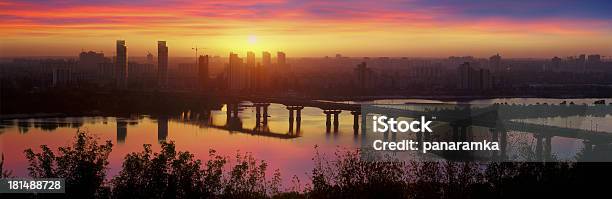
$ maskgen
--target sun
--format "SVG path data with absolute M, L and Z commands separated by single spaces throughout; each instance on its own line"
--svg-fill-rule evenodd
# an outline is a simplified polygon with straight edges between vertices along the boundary
M 254 35 L 249 35 L 247 38 L 248 43 L 251 44 L 255 44 L 257 41 L 257 37 Z

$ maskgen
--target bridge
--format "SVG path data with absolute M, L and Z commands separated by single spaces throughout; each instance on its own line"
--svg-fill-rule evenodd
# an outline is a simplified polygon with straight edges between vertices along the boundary
M 377 113 L 398 117 L 417 117 L 424 116 L 429 117 L 436 116 L 435 121 L 448 123 L 452 130 L 452 138 L 456 140 L 466 140 L 470 125 L 490 128 L 490 139 L 499 141 L 502 148 L 500 156 L 504 156 L 508 131 L 533 133 L 537 143 L 536 151 L 543 153 L 542 158 L 550 157 L 551 137 L 564 137 L 583 140 L 585 147 L 589 150 L 612 143 L 612 133 L 603 131 L 572 128 L 525 122 L 521 120 L 536 118 L 586 116 L 603 117 L 612 113 L 612 105 L 601 104 L 591 105 L 563 104 L 533 104 L 529 105 L 511 104 L 478 105 L 454 104 L 418 104 L 421 109 L 416 109 L 410 103 L 403 106 L 393 105 L 389 106 L 377 105 Z M 303 98 L 247 96 L 242 97 L 230 96 L 221 97 L 221 102 L 227 105 L 228 122 L 224 125 L 206 125 L 210 127 L 253 135 L 272 137 L 282 139 L 291 139 L 300 137 L 301 112 L 304 107 L 311 107 L 320 109 L 326 118 L 325 123 L 326 132 L 330 133 L 333 126 L 333 132 L 338 132 L 339 120 L 339 113 L 349 112 L 354 116 L 353 125 L 354 134 L 358 134 L 360 129 L 365 135 L 365 128 L 359 128 L 365 125 L 365 115 L 371 110 L 364 110 L 361 104 L 326 101 Z M 288 111 L 289 129 L 287 133 L 275 132 L 269 132 L 266 127 L 268 118 L 268 106 L 272 103 L 284 105 Z M 255 110 L 256 127 L 252 128 L 242 128 L 241 123 L 230 118 L 238 118 L 239 106 L 252 106 Z M 432 135 L 418 135 L 422 139 L 426 138 L 433 139 Z M 250 101 L 250 105 L 244 105 L 243 101 Z M 414 109 L 401 108 L 410 106 Z

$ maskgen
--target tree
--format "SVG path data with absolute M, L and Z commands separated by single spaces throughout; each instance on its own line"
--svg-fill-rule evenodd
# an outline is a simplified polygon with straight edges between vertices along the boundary
M 28 171 L 31 177 L 36 178 L 64 178 L 66 183 L 66 193 L 69 198 L 89 198 L 105 194 L 109 190 L 104 185 L 106 174 L 107 165 L 109 164 L 108 157 L 112 149 L 112 144 L 109 140 L 102 145 L 98 145 L 97 138 L 89 135 L 84 132 L 79 130 L 74 137 L 75 141 L 72 146 L 59 147 L 57 155 L 46 145 L 40 145 L 41 152 L 35 153 L 31 148 L 24 151 L 29 163 Z

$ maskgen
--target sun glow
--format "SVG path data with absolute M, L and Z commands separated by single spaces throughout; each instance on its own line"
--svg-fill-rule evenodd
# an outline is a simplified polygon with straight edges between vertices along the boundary
M 253 45 L 257 43 L 257 37 L 254 35 L 249 35 L 247 39 L 248 43 L 251 45 Z

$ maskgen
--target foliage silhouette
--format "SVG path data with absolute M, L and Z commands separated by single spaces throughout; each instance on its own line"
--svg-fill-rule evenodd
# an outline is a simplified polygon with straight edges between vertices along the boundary
M 26 149 L 25 154 L 29 164 L 28 170 L 31 177 L 36 178 L 64 178 L 66 183 L 66 192 L 68 197 L 73 198 L 82 198 L 94 196 L 99 196 L 108 194 L 109 187 L 105 186 L 104 182 L 106 178 L 106 170 L 109 163 L 108 158 L 113 146 L 111 142 L 107 140 L 104 144 L 99 145 L 96 138 L 79 130 L 76 134 L 72 146 L 59 147 L 56 154 L 50 148 L 45 145 L 40 145 L 41 151 L 37 153 L 30 149 Z
M 25 151 L 29 165 L 30 176 L 37 178 L 66 178 L 68 198 L 498 198 L 513 198 L 532 194 L 550 196 L 568 196 L 598 180 L 605 180 L 611 178 L 610 164 L 600 163 L 528 162 L 455 162 L 451 161 L 433 162 L 403 162 L 391 159 L 383 161 L 363 161 L 363 151 L 353 149 L 337 150 L 330 160 L 315 147 L 314 166 L 310 174 L 310 182 L 305 184 L 303 189 L 300 179 L 292 177 L 293 186 L 282 190 L 282 181 L 279 170 L 275 170 L 271 177 L 266 176 L 269 165 L 264 161 L 257 160 L 250 153 L 238 154 L 232 158 L 219 155 L 213 150 L 209 151 L 208 160 L 203 162 L 190 153 L 177 151 L 173 142 L 162 142 L 160 152 L 153 152 L 150 145 L 144 145 L 143 151 L 130 153 L 125 157 L 120 173 L 107 183 L 105 173 L 112 144 L 108 141 L 101 145 L 97 145 L 97 139 L 79 130 L 72 146 L 59 147 L 57 154 L 45 145 L 41 145 L 41 152 L 36 153 L 30 149 Z M 4 178 L 6 173 L 2 168 L 4 159 L 0 164 Z M 48 195 L 33 195 L 39 198 Z
M 144 145 L 144 151 L 128 154 L 123 163 L 123 167 L 119 174 L 112 181 L 113 188 L 112 193 L 113 198 L 264 198 L 279 193 L 279 188 L 281 181 L 278 170 L 270 181 L 266 181 L 265 173 L 268 165 L 262 161 L 258 161 L 249 154 L 244 155 L 240 154 L 236 155 L 235 164 L 230 171 L 224 171 L 229 162 L 227 157 L 220 156 L 213 150 L 209 150 L 209 159 L 203 167 L 201 160 L 195 160 L 194 155 L 188 152 L 177 152 L 173 142 L 162 142 L 160 153 L 153 153 L 150 145 Z

